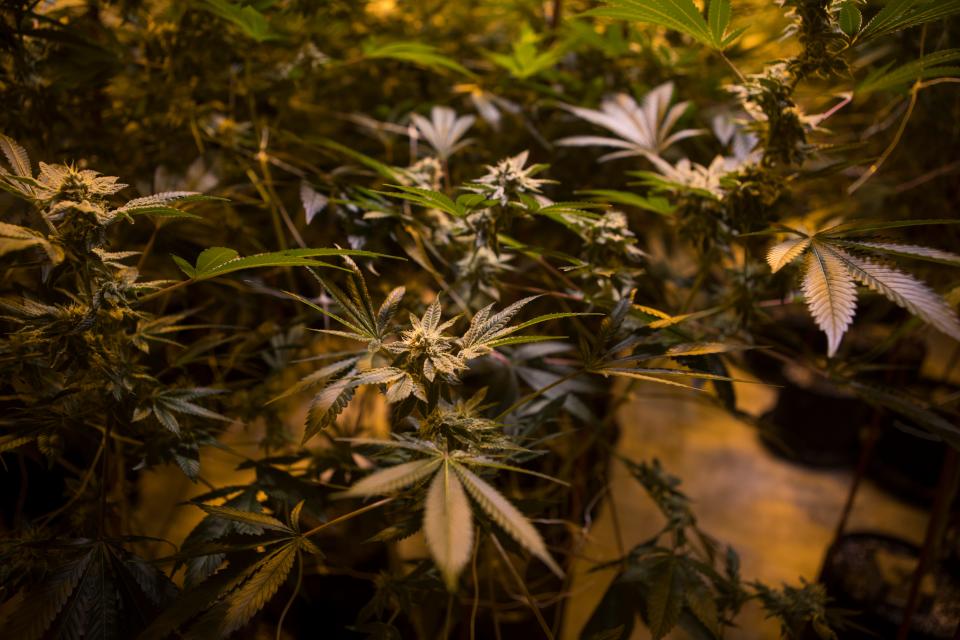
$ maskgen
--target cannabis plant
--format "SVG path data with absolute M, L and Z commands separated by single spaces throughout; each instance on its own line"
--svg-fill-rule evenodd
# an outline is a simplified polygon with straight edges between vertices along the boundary
M 125 263 L 139 252 L 110 250 L 115 228 L 140 217 L 191 219 L 198 215 L 182 208 L 189 203 L 216 200 L 195 192 L 166 192 L 113 204 L 111 198 L 128 186 L 88 168 L 41 162 L 36 176 L 26 150 L 7 136 L 0 136 L 0 146 L 10 166 L 0 169 L 0 186 L 29 204 L 22 224 L 0 224 L 0 254 L 9 264 L 1 306 L 5 337 L 0 350 L 3 366 L 4 430 L 0 448 L 18 453 L 23 473 L 19 506 L 8 526 L 17 534 L 3 539 L 4 628 L 11 636 L 27 638 L 83 634 L 116 637 L 138 633 L 178 592 L 167 576 L 130 550 L 142 538 L 125 529 L 124 503 L 130 499 L 134 469 L 173 461 L 190 479 L 200 478 L 199 445 L 213 441 L 229 419 L 208 404 L 227 389 L 190 385 L 181 372 L 189 369 L 186 359 L 165 362 L 161 348 L 176 343 L 169 337 L 194 328 L 184 323 L 192 312 L 153 313 L 145 303 L 190 283 L 257 266 L 325 265 L 311 256 L 345 253 L 340 250 L 300 250 L 240 258 L 231 248 L 204 250 L 194 266 L 177 259 L 190 280 L 141 280 L 138 268 Z M 29 502 L 28 458 L 39 469 L 32 482 L 51 483 L 59 476 L 72 496 L 46 504 Z
M 955 0 L 704 0 L 628 0 L 467 3 L 332 2 L 19 2 L 0 11 L 0 130 L 62 164 L 33 164 L 22 146 L 3 134 L 0 313 L 0 458 L 13 488 L 0 508 L 0 635 L 11 638 L 340 636 L 403 637 L 555 637 L 578 588 L 574 560 L 617 573 L 582 636 L 623 639 L 641 620 L 658 639 L 680 627 L 697 638 L 727 637 L 747 601 L 763 606 L 785 637 L 842 637 L 849 627 L 819 583 L 767 586 L 741 577 L 737 553 L 703 531 L 679 482 L 657 463 L 619 457 L 617 408 L 646 384 L 659 385 L 746 418 L 735 393 L 740 371 L 798 370 L 895 415 L 905 428 L 960 447 L 953 397 L 907 371 L 910 384 L 890 388 L 905 368 L 896 349 L 928 326 L 957 340 L 953 164 L 945 159 L 957 142 Z M 610 491 L 608 467 L 624 464 L 666 518 L 661 532 L 607 564 L 590 561 L 593 516 Z M 168 467 L 192 481 L 167 529 L 142 520 L 148 473 Z M 883 338 L 862 354 L 857 337 L 882 313 Z M 229 456 L 237 468 L 208 464 L 210 451 Z M 881 298 L 906 311 L 902 317 L 872 303 Z

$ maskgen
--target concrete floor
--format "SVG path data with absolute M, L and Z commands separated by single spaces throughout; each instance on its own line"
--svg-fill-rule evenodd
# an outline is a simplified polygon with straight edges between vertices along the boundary
M 643 386 L 620 411 L 619 419 L 622 430 L 619 452 L 633 461 L 659 459 L 667 471 L 683 480 L 681 489 L 691 497 L 701 528 L 740 553 L 743 579 L 757 579 L 776 587 L 785 582 L 797 584 L 800 577 L 814 580 L 841 513 L 852 475 L 850 471 L 820 471 L 794 465 L 771 456 L 759 443 L 754 428 L 707 403 L 691 401 L 691 392 L 672 392 L 659 385 Z M 927 522 L 924 511 L 898 501 L 866 481 L 859 492 L 848 530 L 865 529 L 880 530 L 919 542 Z M 621 463 L 615 463 L 611 473 L 611 494 L 615 502 L 623 545 L 627 550 L 658 531 L 664 520 L 648 496 Z M 574 597 L 567 611 L 562 639 L 575 639 L 610 582 L 616 570 L 586 574 L 591 565 L 582 561 L 574 569 Z M 610 503 L 603 505 L 582 554 L 594 561 L 619 557 Z M 764 619 L 760 609 L 749 604 L 738 620 L 739 627 L 728 634 L 730 640 L 766 640 L 779 637 L 777 623 Z M 769 408 L 775 400 L 775 391 L 765 386 L 737 383 L 738 408 L 757 416 Z M 631 637 L 637 639 L 650 638 L 646 629 L 638 628 Z M 680 629 L 667 637 L 680 640 L 686 636 Z

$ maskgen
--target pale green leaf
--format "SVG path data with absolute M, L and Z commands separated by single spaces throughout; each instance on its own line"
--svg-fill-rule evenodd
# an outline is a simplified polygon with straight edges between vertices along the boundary
M 304 266 L 341 268 L 315 259 L 319 257 L 341 256 L 388 257 L 384 254 L 358 250 L 332 249 L 291 249 L 242 257 L 233 249 L 222 247 L 214 247 L 205 250 L 199 255 L 195 267 L 184 269 L 185 260 L 175 258 L 176 262 L 186 274 L 195 280 L 203 280 L 246 269 L 285 266 Z
M 279 520 L 273 517 L 263 513 L 250 512 L 226 506 L 217 506 L 205 504 L 196 504 L 199 508 L 216 517 L 246 524 L 259 528 L 264 528 L 287 533 L 292 533 L 291 528 Z
M 772 270 L 775 273 L 788 264 L 792 262 L 806 250 L 810 243 L 810 238 L 791 238 L 772 247 L 767 254 L 766 259 Z
M 628 206 L 632 206 L 666 216 L 673 214 L 676 208 L 668 199 L 658 196 L 642 196 L 633 192 L 605 189 L 596 189 L 577 192 L 613 203 Z
M 298 545 L 292 543 L 283 546 L 258 563 L 252 576 L 240 587 L 230 594 L 227 600 L 228 606 L 221 629 L 225 637 L 243 626 L 269 602 L 286 580 L 292 568 L 298 552 Z
M 708 11 L 708 24 L 715 43 L 722 43 L 731 17 L 731 5 L 730 0 L 710 0 Z
M 429 488 L 425 504 L 423 528 L 428 548 L 450 591 L 455 591 L 460 574 L 469 561 L 473 543 L 474 525 L 468 500 L 457 475 L 451 471 L 449 463 L 444 463 L 441 469 L 436 474 Z
M 843 262 L 852 277 L 871 289 L 883 295 L 893 302 L 906 309 L 940 331 L 956 340 L 960 340 L 960 323 L 954 310 L 938 295 L 924 283 L 909 275 L 891 267 L 849 254 L 838 248 L 831 248 L 832 252 Z
M 693 0 L 604 0 L 604 6 L 588 11 L 585 15 L 614 18 L 628 21 L 655 24 L 684 33 L 702 44 L 713 48 L 722 49 L 724 44 L 720 38 L 715 38 L 714 33 Z M 716 17 L 718 26 L 722 21 L 724 11 L 723 7 L 718 7 Z M 725 22 L 729 23 L 729 16 Z
M 647 601 L 647 616 L 649 629 L 654 640 L 662 638 L 676 626 L 683 608 L 685 600 L 684 585 L 678 559 L 674 555 L 670 555 L 655 564 L 650 570 Z
M 856 289 L 853 279 L 833 249 L 814 241 L 806 259 L 803 289 L 807 305 L 816 323 L 827 336 L 828 342 L 828 356 L 832 357 L 836 352 L 842 338 L 854 316 L 856 308 Z
M 346 491 L 337 495 L 341 497 L 366 497 L 385 494 L 390 494 L 414 484 L 433 473 L 442 462 L 441 458 L 436 457 L 417 460 L 393 466 L 373 473 L 357 482 Z
M 950 65 L 960 60 L 960 49 L 948 49 L 935 52 L 904 64 L 891 70 L 889 65 L 874 71 L 857 87 L 856 94 L 863 95 L 876 91 L 897 89 L 916 81 L 934 78 L 960 75 L 960 66 Z
M 272 29 L 269 22 L 265 16 L 252 6 L 236 4 L 227 0 L 203 0 L 200 6 L 210 12 L 229 21 L 236 26 L 247 36 L 258 42 L 263 42 L 282 39 L 281 35 Z
M 862 25 L 862 14 L 854 1 L 848 0 L 841 5 L 839 12 L 838 19 L 841 30 L 848 36 L 852 37 L 858 33 Z
M 558 577 L 563 577 L 563 571 L 550 554 L 541 536 L 525 516 L 494 488 L 461 464 L 451 463 L 454 469 L 466 487 L 468 492 L 486 514 L 523 547 L 547 565 Z
M 15 175 L 26 178 L 32 178 L 32 168 L 28 154 L 24 148 L 11 138 L 1 133 L 0 134 L 0 149 L 8 161 Z
M 955 266 L 960 266 L 960 255 L 950 252 L 924 246 L 895 243 L 864 241 L 838 241 L 843 246 L 861 250 L 917 259 Z
M 368 43 L 364 45 L 363 50 L 365 57 L 372 59 L 379 59 L 386 58 L 410 62 L 425 67 L 437 70 L 451 70 L 466 76 L 473 76 L 474 74 L 457 62 L 441 53 L 433 46 L 417 42 L 406 41 L 404 42 L 395 42 L 378 45 Z
M 858 40 L 864 41 L 951 16 L 960 12 L 960 0 L 889 0 L 859 33 Z

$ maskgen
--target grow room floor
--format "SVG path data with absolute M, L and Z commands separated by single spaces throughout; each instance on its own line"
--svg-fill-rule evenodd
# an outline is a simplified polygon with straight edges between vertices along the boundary
M 815 470 L 774 458 L 759 442 L 754 428 L 706 402 L 691 402 L 690 393 L 666 391 L 659 384 L 638 388 L 631 401 L 620 408 L 619 419 L 622 433 L 618 451 L 625 457 L 639 461 L 658 458 L 668 472 L 682 479 L 681 489 L 693 500 L 700 527 L 721 541 L 731 544 L 740 555 L 744 579 L 758 579 L 776 587 L 785 581 L 796 585 L 801 577 L 814 581 L 842 509 L 853 472 Z M 920 543 L 926 523 L 924 510 L 902 503 L 865 480 L 854 506 L 848 530 L 863 529 L 881 530 Z M 655 533 L 664 523 L 662 515 L 621 463 L 613 462 L 610 495 L 615 497 L 622 544 L 626 550 Z M 605 591 L 615 570 L 587 574 L 590 565 L 582 561 L 574 567 L 573 600 L 567 611 L 563 639 L 574 640 Z M 611 508 L 607 502 L 600 511 L 583 554 L 596 562 L 620 556 Z M 748 605 L 738 620 L 739 626 L 726 636 L 732 640 L 764 640 L 779 637 L 777 624 L 764 618 L 759 608 Z M 775 400 L 775 391 L 765 386 L 737 383 L 738 407 L 756 416 L 768 409 Z M 650 638 L 648 631 L 638 624 L 632 639 Z M 667 637 L 680 640 L 687 636 L 678 630 Z

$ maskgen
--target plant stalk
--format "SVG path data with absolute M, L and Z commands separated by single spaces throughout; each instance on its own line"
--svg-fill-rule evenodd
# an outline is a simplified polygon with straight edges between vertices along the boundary
M 943 535 L 949 519 L 950 509 L 960 484 L 960 452 L 948 445 L 934 501 L 918 563 L 911 582 L 907 603 L 905 607 L 903 620 L 898 630 L 897 640 L 908 640 L 912 625 L 912 621 L 919 607 L 921 583 L 938 557 Z

